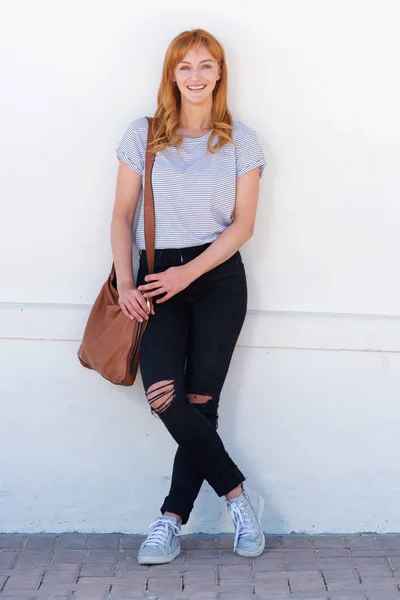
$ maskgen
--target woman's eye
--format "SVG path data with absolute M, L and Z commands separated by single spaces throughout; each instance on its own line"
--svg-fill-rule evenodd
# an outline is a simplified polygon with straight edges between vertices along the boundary
M 211 68 L 211 65 L 207 64 L 202 66 L 206 67 L 204 68 Z
M 188 68 L 187 66 L 182 66 L 180 69 L 180 70 L 184 70 Z

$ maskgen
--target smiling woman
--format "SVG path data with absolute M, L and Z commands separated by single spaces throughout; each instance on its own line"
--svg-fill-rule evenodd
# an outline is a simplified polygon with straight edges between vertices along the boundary
M 191 94 L 195 94 L 199 99 L 203 100 L 207 95 L 211 95 L 217 83 L 220 79 L 220 68 L 217 62 L 212 56 L 205 45 L 202 45 L 197 48 L 191 48 L 187 53 L 184 60 L 179 63 L 174 72 L 174 79 L 182 95 L 188 94 L 187 89 Z
M 259 180 L 266 164 L 262 149 L 255 131 L 232 117 L 227 104 L 227 70 L 224 49 L 209 32 L 198 29 L 181 33 L 171 42 L 165 57 L 156 114 L 150 123 L 144 116 L 133 120 L 125 132 L 117 149 L 120 161 L 111 234 L 120 305 L 127 318 L 148 321 L 143 338 L 140 356 L 142 380 L 152 414 L 161 420 L 177 443 L 170 490 L 161 507 L 161 515 L 151 526 L 151 531 L 139 550 L 138 563 L 151 564 L 170 562 L 180 553 L 179 534 L 181 525 L 186 523 L 205 479 L 219 496 L 225 496 L 236 530 L 234 549 L 240 556 L 258 556 L 263 550 L 265 542 L 260 523 L 264 499 L 245 482 L 245 477 L 227 452 L 217 432 L 219 399 L 238 337 L 246 315 L 247 292 L 245 271 L 239 249 L 252 235 L 258 202 Z M 152 150 L 155 155 L 151 178 L 155 211 L 155 270 L 149 273 L 144 232 L 144 206 L 142 201 L 135 240 L 141 254 L 136 285 L 133 279 L 132 250 L 132 222 L 145 184 L 146 144 L 149 125 L 154 135 Z M 150 314 L 146 304 L 149 299 L 151 304 Z

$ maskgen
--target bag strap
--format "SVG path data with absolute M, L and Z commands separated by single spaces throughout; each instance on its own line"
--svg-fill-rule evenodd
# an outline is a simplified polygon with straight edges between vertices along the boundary
M 145 172 L 144 197 L 144 222 L 145 244 L 149 270 L 149 274 L 154 271 L 155 248 L 155 224 L 154 201 L 151 179 L 151 175 L 155 156 L 149 145 L 153 141 L 152 124 L 153 118 L 147 117 L 149 123 L 148 128 L 148 133 L 146 149 Z M 113 295 L 116 299 L 118 296 L 115 265 L 113 261 L 109 281 L 109 285 Z
M 148 133 L 146 149 L 145 170 L 144 195 L 144 227 L 146 254 L 150 274 L 154 271 L 155 250 L 155 215 L 153 189 L 152 188 L 151 177 L 155 156 L 150 146 L 153 140 L 152 124 L 153 119 L 149 117 L 146 117 L 148 121 Z

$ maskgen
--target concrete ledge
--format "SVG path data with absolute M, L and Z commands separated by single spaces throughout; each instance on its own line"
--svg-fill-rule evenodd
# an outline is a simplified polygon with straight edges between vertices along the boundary
M 359 314 L 248 310 L 246 321 L 238 342 L 239 346 L 251 347 L 338 350 L 400 352 L 400 315 Z M 0 303 L 0 339 L 22 339 L 76 341 L 80 342 L 91 306 L 86 304 L 58 304 Z

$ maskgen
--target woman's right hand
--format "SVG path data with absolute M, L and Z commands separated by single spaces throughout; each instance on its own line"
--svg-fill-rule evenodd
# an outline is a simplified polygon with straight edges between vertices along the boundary
M 122 285 L 118 290 L 119 296 L 119 305 L 125 316 L 131 320 L 136 319 L 140 322 L 149 318 L 149 309 L 146 300 L 141 292 L 135 287 L 131 285 L 127 286 Z M 155 314 L 152 306 L 151 314 Z

